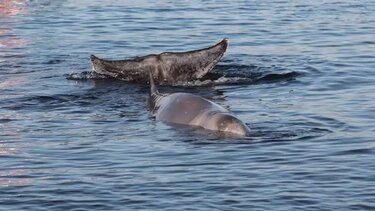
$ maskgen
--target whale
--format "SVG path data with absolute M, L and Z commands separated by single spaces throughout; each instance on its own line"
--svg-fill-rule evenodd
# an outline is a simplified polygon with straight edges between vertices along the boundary
M 172 85 L 192 81 L 201 78 L 211 71 L 223 56 L 227 49 L 229 42 L 230 41 L 226 38 L 214 45 L 206 48 L 184 52 L 165 52 L 158 54 L 152 54 L 132 59 L 118 60 L 107 60 L 99 58 L 94 55 L 90 56 L 92 67 L 94 72 L 114 78 L 130 82 L 145 84 L 149 83 L 149 72 L 152 71 L 155 78 L 156 83 L 166 85 Z
M 157 120 L 173 126 L 186 126 L 199 128 L 215 132 L 220 135 L 240 137 L 244 137 L 249 135 L 250 131 L 249 127 L 235 116 L 234 114 L 225 108 L 209 100 L 194 94 L 180 92 L 168 94 L 160 94 L 153 79 L 154 75 L 150 71 L 149 78 L 150 88 L 148 102 L 149 110 L 155 118 Z

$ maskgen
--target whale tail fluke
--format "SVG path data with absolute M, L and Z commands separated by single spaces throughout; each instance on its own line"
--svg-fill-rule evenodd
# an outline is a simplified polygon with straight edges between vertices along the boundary
M 158 81 L 171 85 L 177 84 L 180 82 L 186 82 L 201 78 L 213 70 L 213 69 L 223 56 L 228 47 L 229 42 L 228 38 L 223 40 L 210 47 L 182 52 L 166 52 L 158 54 L 152 54 L 132 59 L 116 60 L 110 60 L 99 58 L 94 55 L 90 55 L 90 59 L 94 72 L 122 80 L 131 82 L 148 83 L 148 73 L 149 69 L 162 67 L 164 68 L 160 68 L 159 73 L 155 80 Z

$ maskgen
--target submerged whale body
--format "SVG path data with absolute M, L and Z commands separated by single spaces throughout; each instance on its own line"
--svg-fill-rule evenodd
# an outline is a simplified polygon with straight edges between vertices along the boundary
M 154 83 L 153 76 L 150 71 L 150 84 L 149 107 L 150 110 L 156 119 L 168 124 L 177 125 L 183 125 L 187 126 L 198 127 L 225 135 L 235 136 L 239 136 L 241 137 L 249 135 L 250 129 L 240 120 L 225 108 L 213 102 L 199 96 L 188 93 L 176 93 L 165 95 L 159 94 L 159 93 Z
M 202 49 L 185 52 L 166 52 L 159 54 L 153 54 L 133 59 L 121 60 L 107 60 L 101 59 L 91 54 L 91 63 L 95 72 L 101 74 L 116 78 L 125 81 L 142 83 L 146 84 L 149 80 L 149 72 L 152 71 L 156 81 L 160 84 L 167 84 L 172 85 L 177 83 L 190 81 L 201 78 L 214 68 L 224 54 L 228 46 L 228 39 L 223 39 L 222 41 L 210 47 Z

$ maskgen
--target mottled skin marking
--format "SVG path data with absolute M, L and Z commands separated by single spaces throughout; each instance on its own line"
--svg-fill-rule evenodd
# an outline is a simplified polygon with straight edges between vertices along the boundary
M 245 136 L 249 134 L 250 130 L 244 123 L 223 107 L 202 97 L 188 93 L 175 93 L 167 95 L 161 95 L 157 90 L 153 80 L 152 74 L 150 72 L 150 83 L 151 87 L 150 91 L 149 100 L 150 111 L 155 115 L 156 119 L 166 123 L 191 126 L 197 126 L 208 130 L 222 132 L 226 134 L 231 134 L 239 136 Z
M 166 52 L 159 54 L 153 54 L 133 59 L 112 61 L 101 59 L 91 54 L 91 62 L 95 72 L 116 78 L 126 81 L 142 83 L 146 84 L 148 82 L 149 72 L 152 71 L 155 78 L 159 84 L 175 84 L 179 82 L 186 82 L 201 78 L 214 68 L 213 67 L 217 64 L 224 54 L 228 46 L 228 39 L 223 39 L 222 41 L 213 46 L 203 49 L 185 52 Z

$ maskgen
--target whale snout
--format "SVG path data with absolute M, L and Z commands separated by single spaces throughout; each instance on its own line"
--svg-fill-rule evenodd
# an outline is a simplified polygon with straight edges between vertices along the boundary
M 218 131 L 227 134 L 231 134 L 241 136 L 247 136 L 250 132 L 250 130 L 247 125 L 237 118 L 229 113 L 216 113 L 209 117 L 209 121 L 206 122 L 205 128 L 212 130 Z

